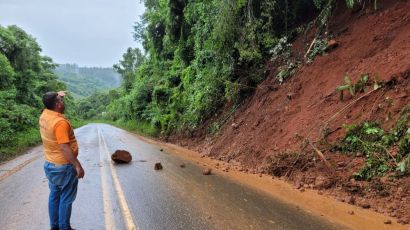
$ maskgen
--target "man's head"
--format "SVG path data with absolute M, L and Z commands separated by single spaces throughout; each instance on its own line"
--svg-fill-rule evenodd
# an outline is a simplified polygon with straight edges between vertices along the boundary
M 60 113 L 64 113 L 65 108 L 63 98 L 65 94 L 61 92 L 48 92 L 43 95 L 43 103 L 47 109 L 55 111 Z

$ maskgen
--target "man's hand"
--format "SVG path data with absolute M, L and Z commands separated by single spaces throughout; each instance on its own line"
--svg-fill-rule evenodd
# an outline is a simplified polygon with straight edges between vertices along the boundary
M 67 93 L 67 91 L 58 91 L 57 93 L 60 97 L 64 97 Z
M 74 154 L 69 144 L 67 143 L 65 144 L 60 144 L 60 148 L 63 153 L 64 157 L 72 164 L 74 165 L 77 174 L 77 178 L 83 178 L 85 173 L 80 162 Z
M 77 178 L 83 178 L 85 173 L 80 163 L 79 163 L 75 166 L 77 174 Z

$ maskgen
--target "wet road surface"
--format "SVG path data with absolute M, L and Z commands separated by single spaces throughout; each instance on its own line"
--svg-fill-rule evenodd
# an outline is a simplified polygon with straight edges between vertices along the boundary
M 154 146 L 123 130 L 105 124 L 91 124 L 75 130 L 80 148 L 79 158 L 85 170 L 85 178 L 80 180 L 77 198 L 74 204 L 71 224 L 74 229 L 141 229 L 145 230 L 166 229 L 338 229 L 343 228 L 306 212 L 293 205 L 286 204 L 267 195 L 236 183 L 216 174 L 208 176 L 202 175 L 202 168 L 193 162 L 185 161 Z M 43 171 L 42 146 L 31 149 L 31 153 L 0 166 L 0 229 L 49 229 L 47 209 L 48 189 L 47 180 Z M 132 153 L 133 159 L 130 164 L 119 165 L 111 163 L 110 156 L 116 149 L 124 149 Z M 161 162 L 164 170 L 154 171 L 155 162 Z M 185 168 L 180 167 L 181 163 L 185 164 Z

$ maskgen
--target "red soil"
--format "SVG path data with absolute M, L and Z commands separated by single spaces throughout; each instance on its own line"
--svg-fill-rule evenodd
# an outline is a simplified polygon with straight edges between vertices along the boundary
M 350 179 L 351 174 L 363 166 L 364 159 L 330 152 L 316 141 L 322 137 L 325 129 L 330 134 L 326 140 L 332 144 L 344 135 L 343 124 L 359 123 L 366 120 L 379 121 L 386 130 L 395 124 L 402 108 L 409 103 L 410 87 L 410 1 L 392 1 L 393 3 L 377 11 L 360 11 L 353 13 L 344 9 L 336 13 L 328 29 L 340 45 L 325 55 L 316 57 L 312 63 L 302 66 L 294 76 L 280 85 L 275 79 L 276 67 L 270 62 L 267 66 L 270 74 L 266 80 L 260 84 L 255 92 L 225 123 L 217 136 L 209 136 L 203 131 L 196 132 L 193 138 L 184 138 L 173 141 L 215 158 L 237 164 L 251 172 L 273 173 L 268 168 L 272 166 L 272 157 L 285 153 L 294 152 L 293 160 L 283 167 L 284 172 L 279 172 L 275 175 L 284 176 L 293 182 L 315 186 L 315 181 L 319 176 L 332 180 L 325 193 L 334 194 L 338 199 L 348 202 L 347 196 L 353 196 L 356 204 L 371 203 L 371 209 L 396 217 L 401 221 L 410 220 L 410 178 L 406 177 L 395 181 L 375 180 L 371 182 L 358 182 Z M 386 86 L 376 91 L 372 91 L 372 85 L 367 86 L 366 91 L 352 97 L 346 93 L 344 101 L 340 101 L 336 87 L 344 84 L 344 74 L 349 75 L 353 82 L 357 81 L 362 74 L 369 74 L 370 80 L 380 79 Z M 306 140 L 321 149 L 326 158 L 333 165 L 330 170 L 325 166 L 311 146 L 306 144 Z M 313 36 L 306 39 L 299 38 L 294 45 L 294 53 L 305 54 L 308 44 L 303 44 L 303 39 L 311 43 Z M 381 183 L 387 194 L 380 194 L 380 189 L 371 189 Z M 290 170 L 289 165 L 297 167 L 297 160 L 301 164 L 299 170 Z M 355 186 L 360 188 L 353 193 L 350 188 Z M 393 104 L 389 105 L 387 97 L 392 98 Z M 303 151 L 302 158 L 297 155 Z

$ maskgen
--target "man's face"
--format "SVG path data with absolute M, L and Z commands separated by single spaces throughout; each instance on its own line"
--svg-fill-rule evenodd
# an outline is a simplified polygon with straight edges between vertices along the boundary
M 65 107 L 63 97 L 62 98 L 59 94 L 56 98 L 57 99 L 56 102 L 56 108 L 60 113 L 64 113 Z

